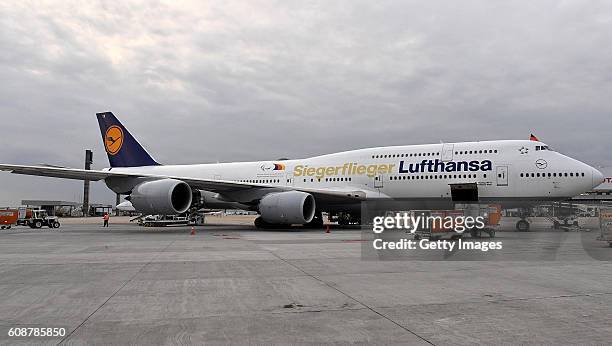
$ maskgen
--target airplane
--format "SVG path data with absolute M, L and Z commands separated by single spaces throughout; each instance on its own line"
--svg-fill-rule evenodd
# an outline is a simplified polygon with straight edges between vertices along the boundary
M 565 200 L 590 190 L 604 181 L 602 173 L 591 166 L 557 152 L 535 138 L 528 140 L 503 140 L 380 147 L 341 152 L 302 159 L 184 165 L 161 165 L 149 154 L 111 112 L 96 113 L 110 167 L 102 170 L 86 170 L 47 165 L 37 166 L 0 164 L 0 170 L 18 174 L 95 181 L 103 180 L 113 192 L 124 195 L 134 209 L 144 214 L 180 214 L 203 207 L 211 209 L 241 209 L 259 212 L 254 226 L 262 228 L 299 224 L 311 227 L 323 227 L 322 212 L 339 213 L 359 218 L 362 203 L 372 201 L 394 201 L 411 208 L 448 209 L 456 203 L 496 203 L 506 207 L 519 207 L 549 201 Z

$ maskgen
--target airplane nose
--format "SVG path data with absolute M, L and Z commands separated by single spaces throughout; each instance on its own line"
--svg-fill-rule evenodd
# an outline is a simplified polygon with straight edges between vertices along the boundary
M 592 181 L 593 187 L 594 187 L 598 186 L 604 182 L 604 175 L 598 170 L 594 168 L 592 170 L 592 175 L 593 183 Z

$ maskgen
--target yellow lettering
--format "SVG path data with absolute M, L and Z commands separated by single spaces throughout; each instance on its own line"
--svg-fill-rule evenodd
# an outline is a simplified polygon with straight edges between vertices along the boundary
M 378 167 L 379 169 L 378 165 L 370 165 L 368 166 L 367 167 L 367 176 L 370 177 L 374 177 L 376 174 Z
M 302 175 L 302 171 L 303 167 L 302 165 L 298 165 L 294 167 L 293 175 L 296 176 L 300 176 Z
M 318 167 L 316 170 L 316 177 L 319 179 L 323 178 L 325 175 L 326 168 L 324 167 Z

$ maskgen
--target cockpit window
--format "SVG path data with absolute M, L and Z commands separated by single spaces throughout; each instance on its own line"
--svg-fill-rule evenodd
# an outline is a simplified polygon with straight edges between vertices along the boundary
M 548 150 L 552 150 L 548 147 L 550 146 L 536 146 L 535 149 L 537 151 L 543 150 L 541 151 Z

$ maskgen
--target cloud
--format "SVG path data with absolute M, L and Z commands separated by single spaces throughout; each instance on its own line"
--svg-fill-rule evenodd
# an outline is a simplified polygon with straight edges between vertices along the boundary
M 0 4 L 0 80 L 0 119 L 2 123 L 0 163 L 50 163 L 81 167 L 85 148 L 94 148 L 97 168 L 107 165 L 94 116 L 97 111 L 113 110 L 156 158 L 165 163 L 182 163 L 295 158 L 363 147 L 483 139 L 527 138 L 531 131 L 558 150 L 589 163 L 610 166 L 612 161 L 605 148 L 610 144 L 612 77 L 612 5 L 607 2 L 577 1 L 500 2 L 496 1 L 381 1 L 292 2 L 288 1 L 158 2 L 144 1 L 115 3 L 97 2 L 30 3 Z M 23 197 L 65 199 L 79 198 L 79 183 L 0 174 L 0 204 L 14 204 Z M 113 202 L 113 196 L 99 187 L 92 199 Z M 35 185 L 25 197 L 22 187 Z

